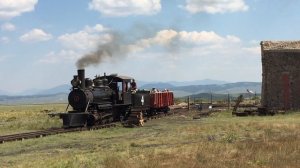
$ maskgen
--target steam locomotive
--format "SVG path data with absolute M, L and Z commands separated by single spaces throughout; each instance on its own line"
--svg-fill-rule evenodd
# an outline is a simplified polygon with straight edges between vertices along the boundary
M 141 121 L 144 116 L 154 115 L 160 112 L 168 113 L 170 105 L 173 105 L 173 92 L 167 91 L 160 92 L 153 88 L 151 91 L 145 90 L 137 90 L 135 82 L 133 78 L 125 76 L 118 76 L 117 74 L 97 76 L 93 79 L 85 78 L 85 70 L 81 68 L 71 81 L 72 88 L 67 99 L 69 103 L 67 109 L 70 105 L 74 109 L 65 113 L 60 113 L 60 118 L 62 118 L 64 127 L 80 127 L 97 125 L 110 123 L 116 121 Z

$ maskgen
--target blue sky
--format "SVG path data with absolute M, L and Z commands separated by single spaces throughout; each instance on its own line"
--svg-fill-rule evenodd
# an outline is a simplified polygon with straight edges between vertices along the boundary
M 123 40 L 121 44 L 128 52 L 104 59 L 99 65 L 86 67 L 87 76 L 92 77 L 97 74 L 114 73 L 131 76 L 141 81 L 188 81 L 208 78 L 229 81 L 261 81 L 261 71 L 260 40 L 298 40 L 300 36 L 300 14 L 299 9 L 300 1 L 296 0 L 162 0 L 43 0 L 0 0 L 0 77 L 1 81 L 0 90 L 12 90 L 16 92 L 34 88 L 39 89 L 53 87 L 62 84 L 68 84 L 77 68 L 75 64 L 78 59 L 96 50 L 97 46 L 109 43 L 112 39 L 114 33 L 119 33 Z

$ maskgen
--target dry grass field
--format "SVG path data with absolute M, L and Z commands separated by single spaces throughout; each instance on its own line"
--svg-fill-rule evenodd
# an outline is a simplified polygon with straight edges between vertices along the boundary
M 206 167 L 279 167 L 298 167 L 300 163 L 300 113 L 291 113 L 284 115 L 261 117 L 257 116 L 240 118 L 231 116 L 231 112 L 222 112 L 214 113 L 209 117 L 196 120 L 191 119 L 196 112 L 189 112 L 185 114 L 172 116 L 147 122 L 143 128 L 125 128 L 121 126 L 100 130 L 62 134 L 41 138 L 0 144 L 0 167 L 82 167 L 134 168 L 185 167 L 191 168 Z M 46 116 L 48 111 L 64 111 L 66 105 L 29 105 L 27 106 L 0 106 L 0 135 L 60 126 L 61 122 L 57 119 Z

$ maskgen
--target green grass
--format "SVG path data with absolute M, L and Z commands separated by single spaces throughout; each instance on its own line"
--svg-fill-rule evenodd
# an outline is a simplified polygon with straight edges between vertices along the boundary
M 36 139 L 0 144 L 0 167 L 99 167 L 120 168 L 124 167 L 143 168 L 170 167 L 287 167 L 296 167 L 299 165 L 300 151 L 300 113 L 292 113 L 284 115 L 261 117 L 232 117 L 230 112 L 215 113 L 210 117 L 197 120 L 193 120 L 192 117 L 196 113 L 188 113 L 184 115 L 171 116 L 166 118 L 154 120 L 146 123 L 144 127 L 140 128 L 125 128 L 121 127 L 75 133 L 62 134 Z M 0 122 L 2 125 L 0 131 L 1 135 L 4 133 L 22 132 L 28 130 L 53 127 L 59 125 L 60 121 L 46 116 L 45 110 L 64 110 L 65 106 L 59 105 L 51 105 L 47 106 L 30 106 L 22 107 L 18 106 L 0 107 Z M 22 124 L 15 126 L 13 125 L 20 121 Z M 16 120 L 7 120 L 12 117 L 16 117 Z M 35 117 L 34 124 L 30 123 Z
M 49 118 L 47 114 L 51 112 L 64 112 L 67 105 L 63 104 L 50 104 L 48 105 L 27 105 L 9 106 L 1 105 L 0 108 L 0 135 L 8 134 L 12 133 L 36 130 L 48 128 L 53 127 L 57 127 L 61 125 L 61 121 L 57 118 L 53 119 L 54 118 Z

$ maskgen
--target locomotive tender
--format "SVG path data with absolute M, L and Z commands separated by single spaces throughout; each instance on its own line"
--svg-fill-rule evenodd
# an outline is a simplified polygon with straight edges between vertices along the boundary
M 93 80 L 85 77 L 85 70 L 81 68 L 71 81 L 72 87 L 70 94 L 69 92 L 68 101 L 69 103 L 67 108 L 68 110 L 69 105 L 74 109 L 66 113 L 60 113 L 60 118 L 63 118 L 63 127 L 80 127 L 104 124 L 116 121 L 129 121 L 133 118 L 143 119 L 142 115 L 154 115 L 159 112 L 163 112 L 168 113 L 170 105 L 173 105 L 173 92 L 167 91 L 160 92 L 155 89 L 151 91 L 143 90 L 137 90 L 135 87 L 136 85 L 133 78 L 124 76 L 119 76 L 115 74 L 109 75 L 104 74 L 104 76 L 96 76 Z

